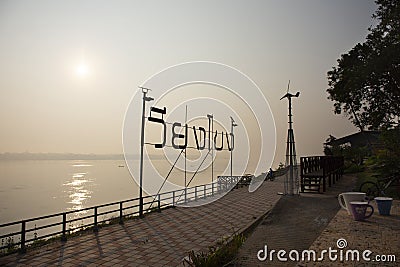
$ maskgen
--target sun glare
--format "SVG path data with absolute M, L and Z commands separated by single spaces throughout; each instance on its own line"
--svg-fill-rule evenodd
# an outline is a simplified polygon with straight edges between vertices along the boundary
M 89 69 L 86 63 L 82 62 L 76 67 L 76 74 L 80 77 L 84 77 L 88 75 L 89 71 Z

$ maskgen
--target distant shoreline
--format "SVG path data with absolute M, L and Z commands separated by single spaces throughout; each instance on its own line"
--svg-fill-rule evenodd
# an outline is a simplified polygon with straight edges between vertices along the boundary
M 124 160 L 124 155 L 120 154 L 86 154 L 64 153 L 32 153 L 26 152 L 24 153 L 0 153 L 0 160 Z

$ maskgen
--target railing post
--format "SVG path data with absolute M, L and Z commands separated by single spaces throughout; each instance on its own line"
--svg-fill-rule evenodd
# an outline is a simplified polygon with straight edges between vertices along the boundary
M 98 223 L 97 218 L 98 210 L 96 209 L 98 209 L 97 205 L 94 209 L 94 226 L 93 230 L 94 232 L 98 232 Z
M 21 228 L 21 248 L 20 252 L 23 253 L 27 252 L 26 251 L 25 241 L 26 239 L 26 221 L 22 221 Z
M 157 198 L 158 198 L 157 202 L 158 200 L 158 212 L 161 213 L 161 207 L 160 198 L 160 194 L 158 194 Z
M 195 186 L 195 201 L 197 201 L 197 186 Z
M 171 192 L 173 193 L 172 200 L 172 206 L 175 206 L 175 191 Z
M 214 196 L 214 182 L 212 182 L 212 196 Z
M 66 232 L 66 220 L 67 214 L 64 212 L 62 215 L 63 219 L 62 226 L 62 232 L 61 241 L 65 241 L 63 242 L 67 241 Z
M 187 203 L 187 187 L 185 187 L 185 203 Z
M 119 204 L 119 223 L 120 225 L 124 224 L 123 219 L 123 203 L 122 200 Z
M 204 183 L 204 198 L 206 198 L 207 197 L 206 192 L 206 185 Z

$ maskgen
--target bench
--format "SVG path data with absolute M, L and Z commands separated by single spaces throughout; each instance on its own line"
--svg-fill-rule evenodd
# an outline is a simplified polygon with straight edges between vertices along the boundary
M 321 185 L 322 187 L 322 191 L 326 192 L 327 183 L 330 188 L 343 174 L 344 162 L 343 157 L 331 156 L 310 156 L 306 157 L 300 157 L 300 186 L 301 192 L 314 192 L 321 193 Z

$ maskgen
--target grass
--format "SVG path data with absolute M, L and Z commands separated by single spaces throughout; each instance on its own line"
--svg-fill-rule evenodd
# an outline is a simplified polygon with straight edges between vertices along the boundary
M 368 181 L 372 182 L 377 183 L 379 178 L 380 178 L 379 174 L 377 173 L 375 165 L 367 165 L 367 163 L 363 170 L 364 171 L 355 173 L 357 180 L 356 186 L 354 189 L 355 191 L 359 191 L 361 184 Z M 391 197 L 396 199 L 400 199 L 400 186 L 391 186 L 385 190 L 385 194 L 387 197 Z
M 0 250 L 0 255 L 7 255 L 12 253 L 17 252 L 18 249 L 17 246 L 14 241 L 13 237 L 9 237 L 5 239 L 2 239 L 1 242 L 1 246 L 5 246 L 5 248 L 1 249 Z
M 242 234 L 235 234 L 229 239 L 223 239 L 218 242 L 216 246 L 210 246 L 208 252 L 203 252 L 195 253 L 193 250 L 189 252 L 189 260 L 186 260 L 186 263 L 193 267 L 215 267 L 226 266 L 232 262 L 236 255 L 239 249 L 245 241 L 246 237 Z
M 368 181 L 375 182 L 377 182 L 377 178 L 373 175 L 376 175 L 376 172 L 375 172 L 369 168 L 365 168 L 364 171 L 360 172 L 359 172 L 355 174 L 357 178 L 357 190 L 361 184 Z
M 350 174 L 359 173 L 365 171 L 365 166 L 355 165 L 357 164 L 352 164 L 348 166 L 345 166 L 345 168 L 344 173 L 346 174 Z

